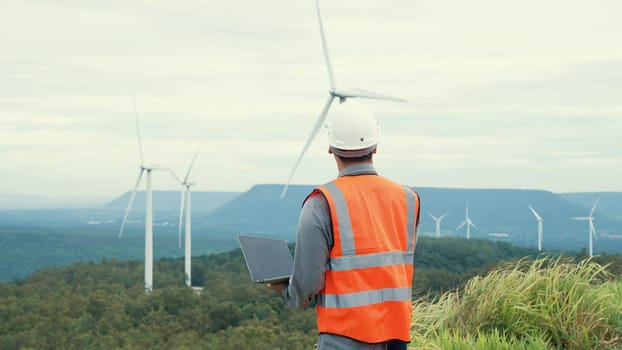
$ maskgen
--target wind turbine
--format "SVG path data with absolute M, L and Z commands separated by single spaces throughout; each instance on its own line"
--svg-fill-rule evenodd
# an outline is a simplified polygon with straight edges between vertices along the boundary
M 319 0 L 316 0 L 316 6 L 322 44 L 325 61 L 327 68 L 330 84 L 329 96 L 316 122 L 312 131 L 303 148 L 301 153 L 292 170 L 280 197 L 282 199 L 286 192 L 293 176 L 303 157 L 314 138 L 324 123 L 328 112 L 335 98 L 339 98 L 339 103 L 345 103 L 348 98 L 361 98 L 393 101 L 402 102 L 408 102 L 402 99 L 388 96 L 357 88 L 348 88 L 346 89 L 338 88 L 333 71 L 322 22 L 319 4 Z
M 476 225 L 470 220 L 468 212 L 468 204 L 467 202 L 466 209 L 465 221 L 462 222 L 456 229 L 456 231 L 460 230 L 465 224 L 466 226 L 466 230 L 467 234 L 466 238 L 469 239 L 470 239 L 470 227 L 472 227 L 476 229 L 478 229 Z
M 141 137 L 136 104 L 136 100 L 134 97 L 134 111 L 140 156 L 140 169 L 137 181 L 131 196 L 127 207 L 119 234 L 119 238 L 121 238 L 128 216 L 130 210 L 132 206 L 144 172 L 146 172 L 146 196 L 145 219 L 145 280 L 144 284 L 145 292 L 150 293 L 153 289 L 153 245 L 152 200 L 152 189 L 151 172 L 155 170 L 168 170 L 160 165 L 153 164 L 147 165 L 144 161 Z
M 529 205 L 529 208 L 536 218 L 538 225 L 538 251 L 542 251 L 543 228 L 543 218 L 535 211 L 531 205 Z
M 595 227 L 593 223 L 593 214 L 597 205 L 599 201 L 599 199 L 597 199 L 594 204 L 589 214 L 589 216 L 585 217 L 573 217 L 572 220 L 588 221 L 589 225 L 589 256 L 592 257 L 593 255 L 593 241 L 592 237 L 597 238 L 596 233 Z
M 437 218 L 430 213 L 428 213 L 431 218 L 436 222 L 436 227 L 435 231 L 436 233 L 436 237 L 439 238 L 440 236 L 440 223 L 442 220 L 447 214 L 447 212 L 444 213 L 444 214 Z
M 186 219 L 185 224 L 185 262 L 184 267 L 186 278 L 186 285 L 190 287 L 191 285 L 191 209 L 191 186 L 195 185 L 194 183 L 188 181 L 191 170 L 202 145 L 200 143 L 191 161 L 185 177 L 183 181 L 175 175 L 173 171 L 169 169 L 170 173 L 178 180 L 183 187 L 181 191 L 181 201 L 179 219 L 179 227 L 178 244 L 181 248 L 181 240 L 182 222 L 184 215 L 184 207 Z

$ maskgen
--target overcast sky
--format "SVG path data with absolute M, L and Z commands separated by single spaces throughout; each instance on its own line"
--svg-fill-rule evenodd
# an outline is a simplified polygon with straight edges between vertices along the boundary
M 259 183 L 284 183 L 326 99 L 329 86 L 322 50 L 314 1 L 243 1 L 239 0 L 205 1 L 0 1 L 0 193 L 112 198 L 134 187 L 140 163 L 133 108 L 135 93 L 142 131 L 145 162 L 170 165 L 180 176 L 185 172 L 199 142 L 205 142 L 191 175 L 197 190 L 244 191 Z M 410 186 L 543 189 L 558 192 L 597 191 L 622 191 L 622 23 L 622 1 L 537 0 L 505 1 L 325 0 L 320 4 L 336 77 L 341 87 L 358 87 L 406 99 L 410 103 L 370 102 L 383 128 L 375 164 L 382 174 Z M 323 132 L 315 139 L 292 182 L 316 185 L 330 180 L 337 174 Z M 170 175 L 154 173 L 154 189 L 179 189 Z

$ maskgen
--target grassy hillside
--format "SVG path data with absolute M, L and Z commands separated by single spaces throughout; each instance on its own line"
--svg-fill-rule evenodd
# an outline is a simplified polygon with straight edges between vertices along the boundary
M 622 346 L 622 279 L 594 261 L 584 260 L 577 264 L 569 260 L 544 258 L 533 261 L 524 260 L 499 267 L 485 276 L 471 279 L 461 291 L 446 293 L 431 302 L 421 299 L 414 303 L 413 332 L 412 348 L 445 349 L 618 349 Z

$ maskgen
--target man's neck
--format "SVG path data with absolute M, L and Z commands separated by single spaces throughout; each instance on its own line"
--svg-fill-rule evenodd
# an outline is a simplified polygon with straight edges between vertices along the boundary
M 336 156 L 335 155 L 336 164 L 337 162 L 338 171 L 341 172 L 344 168 L 357 164 L 373 164 L 373 160 L 371 159 L 368 161 L 361 161 L 351 162 L 345 161 L 345 162 L 340 158 Z
M 366 175 L 364 174 L 371 175 L 378 175 L 374 168 L 373 163 L 365 161 L 367 162 L 357 162 L 346 166 L 341 170 L 339 172 L 338 177 L 349 176 Z

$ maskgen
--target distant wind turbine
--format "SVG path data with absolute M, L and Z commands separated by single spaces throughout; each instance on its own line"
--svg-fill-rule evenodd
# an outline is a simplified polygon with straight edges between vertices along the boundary
M 301 153 L 292 170 L 280 197 L 281 199 L 284 197 L 293 176 L 303 157 L 314 138 L 324 123 L 328 112 L 335 98 L 339 98 L 339 103 L 345 103 L 348 98 L 360 98 L 384 100 L 403 102 L 408 102 L 402 99 L 388 96 L 357 88 L 342 89 L 337 87 L 336 80 L 333 71 L 322 22 L 319 4 L 319 0 L 316 0 L 316 6 L 322 44 L 324 56 L 328 72 L 331 88 L 329 91 L 329 97 L 316 122 L 312 131 L 303 148 Z
M 476 225 L 470 220 L 468 212 L 468 203 L 466 206 L 465 222 L 464 220 L 456 229 L 456 231 L 459 231 L 465 224 L 466 226 L 466 230 L 467 234 L 466 238 L 469 239 L 470 239 L 470 227 L 472 227 L 476 229 L 478 229 Z
M 543 228 L 543 218 L 535 211 L 531 205 L 529 205 L 529 208 L 536 218 L 538 225 L 538 251 L 542 251 Z
M 588 231 L 589 239 L 589 256 L 592 257 L 593 255 L 593 237 L 597 239 L 595 227 L 593 223 L 593 219 L 594 219 L 593 215 L 596 207 L 599 201 L 599 199 L 597 199 L 594 204 L 589 214 L 589 216 L 585 217 L 573 217 L 572 220 L 588 221 L 589 227 L 589 233 Z
M 193 165 L 201 148 L 202 144 L 200 144 L 197 149 L 192 159 L 184 179 L 182 180 L 178 177 L 177 177 L 173 171 L 169 169 L 170 173 L 178 180 L 183 187 L 181 191 L 181 201 L 179 219 L 179 225 L 178 244 L 181 248 L 181 240 L 182 222 L 184 215 L 184 208 L 186 217 L 185 226 L 185 264 L 186 285 L 190 287 L 191 285 L 191 257 L 192 253 L 191 248 L 191 187 L 194 183 L 188 181 Z
M 436 224 L 435 228 L 436 236 L 438 239 L 440 236 L 440 223 L 442 220 L 447 214 L 447 212 L 446 212 L 439 217 L 438 218 L 433 215 L 430 213 L 428 213 L 430 217 L 434 220 Z
M 145 219 L 145 280 L 144 284 L 145 292 L 150 293 L 153 289 L 153 238 L 152 207 L 153 203 L 152 198 L 152 189 L 151 172 L 154 170 L 166 170 L 166 168 L 155 164 L 148 165 L 144 163 L 142 144 L 136 102 L 134 97 L 134 111 L 140 156 L 140 169 L 137 181 L 129 201 L 123 220 L 119 235 L 121 239 L 128 216 L 133 203 L 144 172 L 146 171 L 146 196 Z

